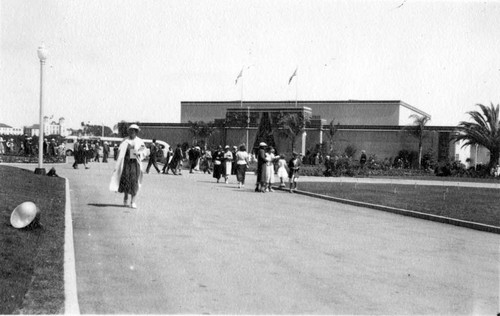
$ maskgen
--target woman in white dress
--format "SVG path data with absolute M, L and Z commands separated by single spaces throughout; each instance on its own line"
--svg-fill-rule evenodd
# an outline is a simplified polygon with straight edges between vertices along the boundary
M 228 179 L 231 174 L 232 167 L 233 155 L 231 151 L 230 152 L 230 147 L 226 145 L 225 147 L 224 156 L 224 173 L 225 181 L 226 185 L 228 183 Z
M 287 166 L 287 164 L 286 159 L 284 155 L 280 155 L 278 162 L 278 166 L 277 175 L 279 177 L 280 181 L 280 188 L 286 186 L 284 182 L 288 177 Z
M 136 124 L 132 124 L 128 129 L 129 137 L 124 139 L 124 141 L 120 144 L 118 157 L 111 180 L 109 188 L 112 191 L 117 191 L 124 194 L 124 198 L 123 202 L 124 206 L 128 206 L 128 195 L 131 194 L 131 202 L 130 206 L 133 208 L 137 208 L 135 200 L 137 194 L 141 186 L 143 173 L 141 161 L 145 158 L 146 154 L 145 150 L 146 148 L 143 140 L 137 136 L 140 129 Z
M 272 184 L 274 181 L 274 164 L 277 157 L 276 155 L 275 157 L 275 151 L 273 147 L 268 147 L 268 149 L 266 153 L 266 185 L 267 183 L 266 191 L 271 192 L 275 192 L 272 188 Z

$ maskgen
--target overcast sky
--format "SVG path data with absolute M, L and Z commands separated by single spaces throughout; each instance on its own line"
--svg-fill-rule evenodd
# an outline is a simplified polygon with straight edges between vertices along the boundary
M 500 1 L 494 1 L 362 1 L 218 1 L 88 1 L 44 1 L 0 0 L 0 37 L 0 122 L 17 127 L 37 123 L 39 106 L 39 62 L 36 49 L 43 42 L 49 50 L 46 71 L 45 115 L 66 118 L 69 127 L 78 128 L 81 121 L 112 126 L 121 120 L 135 120 L 147 122 L 180 122 L 180 101 L 216 101 L 239 100 L 242 92 L 243 100 L 295 100 L 297 90 L 299 100 L 402 100 L 432 115 L 431 125 L 454 125 L 467 118 L 465 111 L 475 110 L 475 103 L 500 103 Z M 234 81 L 243 66 L 245 71 L 237 86 Z M 288 81 L 297 66 L 298 75 L 289 86 Z

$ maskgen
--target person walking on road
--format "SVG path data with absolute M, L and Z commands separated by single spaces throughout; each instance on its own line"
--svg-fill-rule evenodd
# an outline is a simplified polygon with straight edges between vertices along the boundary
M 223 170 L 226 184 L 228 183 L 229 177 L 232 173 L 231 171 L 232 169 L 233 154 L 232 153 L 230 150 L 230 148 L 227 144 L 225 147 L 224 155 L 223 153 L 224 162 L 224 166 Z
M 277 176 L 278 176 L 280 180 L 280 184 L 279 187 L 281 188 L 286 187 L 284 180 L 289 177 L 288 176 L 287 168 L 288 168 L 286 160 L 285 155 L 281 154 L 278 161 L 278 165 Z
M 149 169 L 150 171 L 151 166 L 154 166 L 158 173 L 161 173 L 159 167 L 158 169 L 157 160 L 157 154 L 159 150 L 158 146 L 156 142 L 156 139 L 153 139 L 150 148 L 149 161 L 146 169 L 146 173 L 149 174 Z
M 103 144 L 102 148 L 103 156 L 102 162 L 105 163 L 109 162 L 108 161 L 109 153 L 110 149 L 109 145 L 107 141 L 106 140 Z
M 78 169 L 78 165 L 80 164 L 84 164 L 85 162 L 85 158 L 83 154 L 83 145 L 82 140 L 78 139 L 77 140 L 74 144 L 73 150 L 74 162 L 73 167 L 74 169 Z
M 224 159 L 224 153 L 222 150 L 222 146 L 219 145 L 217 149 L 212 156 L 213 161 L 214 163 L 213 174 L 213 178 L 217 179 L 217 183 L 219 183 L 221 176 L 223 173 L 223 167 L 222 162 Z
M 288 167 L 290 172 L 289 173 L 290 193 L 297 189 L 297 184 L 299 176 L 300 167 L 301 163 L 301 159 L 300 159 L 298 154 L 294 152 L 293 154 L 293 158 L 289 160 Z
M 143 140 L 136 136 L 140 130 L 139 125 L 133 124 L 129 126 L 128 131 L 129 136 L 119 145 L 119 154 L 111 180 L 109 187 L 111 191 L 117 191 L 124 194 L 124 198 L 123 202 L 124 206 L 128 206 L 128 195 L 131 195 L 131 202 L 130 206 L 135 209 L 137 207 L 135 199 L 142 183 L 142 177 L 141 162 L 145 157 L 145 152 L 146 148 Z
M 183 159 L 181 144 L 179 143 L 178 142 L 177 147 L 174 152 L 169 167 L 172 171 L 174 175 L 178 175 L 177 174 L 178 171 L 180 175 L 181 174 L 180 165 L 181 167 L 182 157 Z M 167 171 L 168 173 L 168 168 Z
M 201 155 L 201 151 L 199 146 L 197 146 L 192 148 L 191 148 L 188 153 L 189 162 L 190 168 L 190 173 L 193 173 L 193 170 L 196 170 L 196 167 L 198 163 L 198 161 Z
M 272 188 L 272 184 L 274 183 L 274 165 L 279 156 L 278 157 L 275 155 L 275 151 L 273 147 L 268 147 L 266 154 L 266 169 L 265 176 L 266 188 L 266 192 L 275 192 Z
M 267 144 L 263 142 L 259 143 L 259 148 L 257 154 L 257 172 L 256 170 L 257 176 L 255 192 L 260 192 L 265 193 L 265 189 L 266 185 L 265 186 L 266 158 L 266 152 L 265 148 L 267 147 Z
M 117 144 L 114 144 L 113 149 L 114 160 L 116 161 L 118 157 L 118 154 L 119 148 Z
M 245 181 L 245 177 L 247 168 L 249 161 L 249 154 L 247 153 L 245 145 L 240 145 L 239 150 L 235 153 L 236 169 L 236 175 L 238 183 L 238 187 L 240 188 L 244 187 Z
M 168 174 L 168 170 L 171 169 L 170 166 L 171 161 L 173 158 L 173 153 L 172 148 L 170 145 L 169 148 L 168 148 L 165 160 L 165 163 L 162 169 L 162 173 L 164 174 Z

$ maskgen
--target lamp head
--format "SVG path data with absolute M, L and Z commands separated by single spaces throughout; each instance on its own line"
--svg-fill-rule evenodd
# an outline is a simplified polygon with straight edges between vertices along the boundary
M 43 43 L 38 49 L 37 51 L 38 55 L 39 58 L 42 62 L 46 60 L 48 55 L 48 51 L 45 47 Z

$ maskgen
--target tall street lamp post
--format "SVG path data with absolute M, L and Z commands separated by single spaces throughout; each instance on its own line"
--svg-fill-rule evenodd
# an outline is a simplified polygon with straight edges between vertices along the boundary
M 47 173 L 43 167 L 43 147 L 44 133 L 43 116 L 44 86 L 43 82 L 45 61 L 46 61 L 48 53 L 43 44 L 37 49 L 38 56 L 40 60 L 40 102 L 39 125 L 39 133 L 38 164 L 38 168 L 35 169 L 35 174 L 45 175 Z

